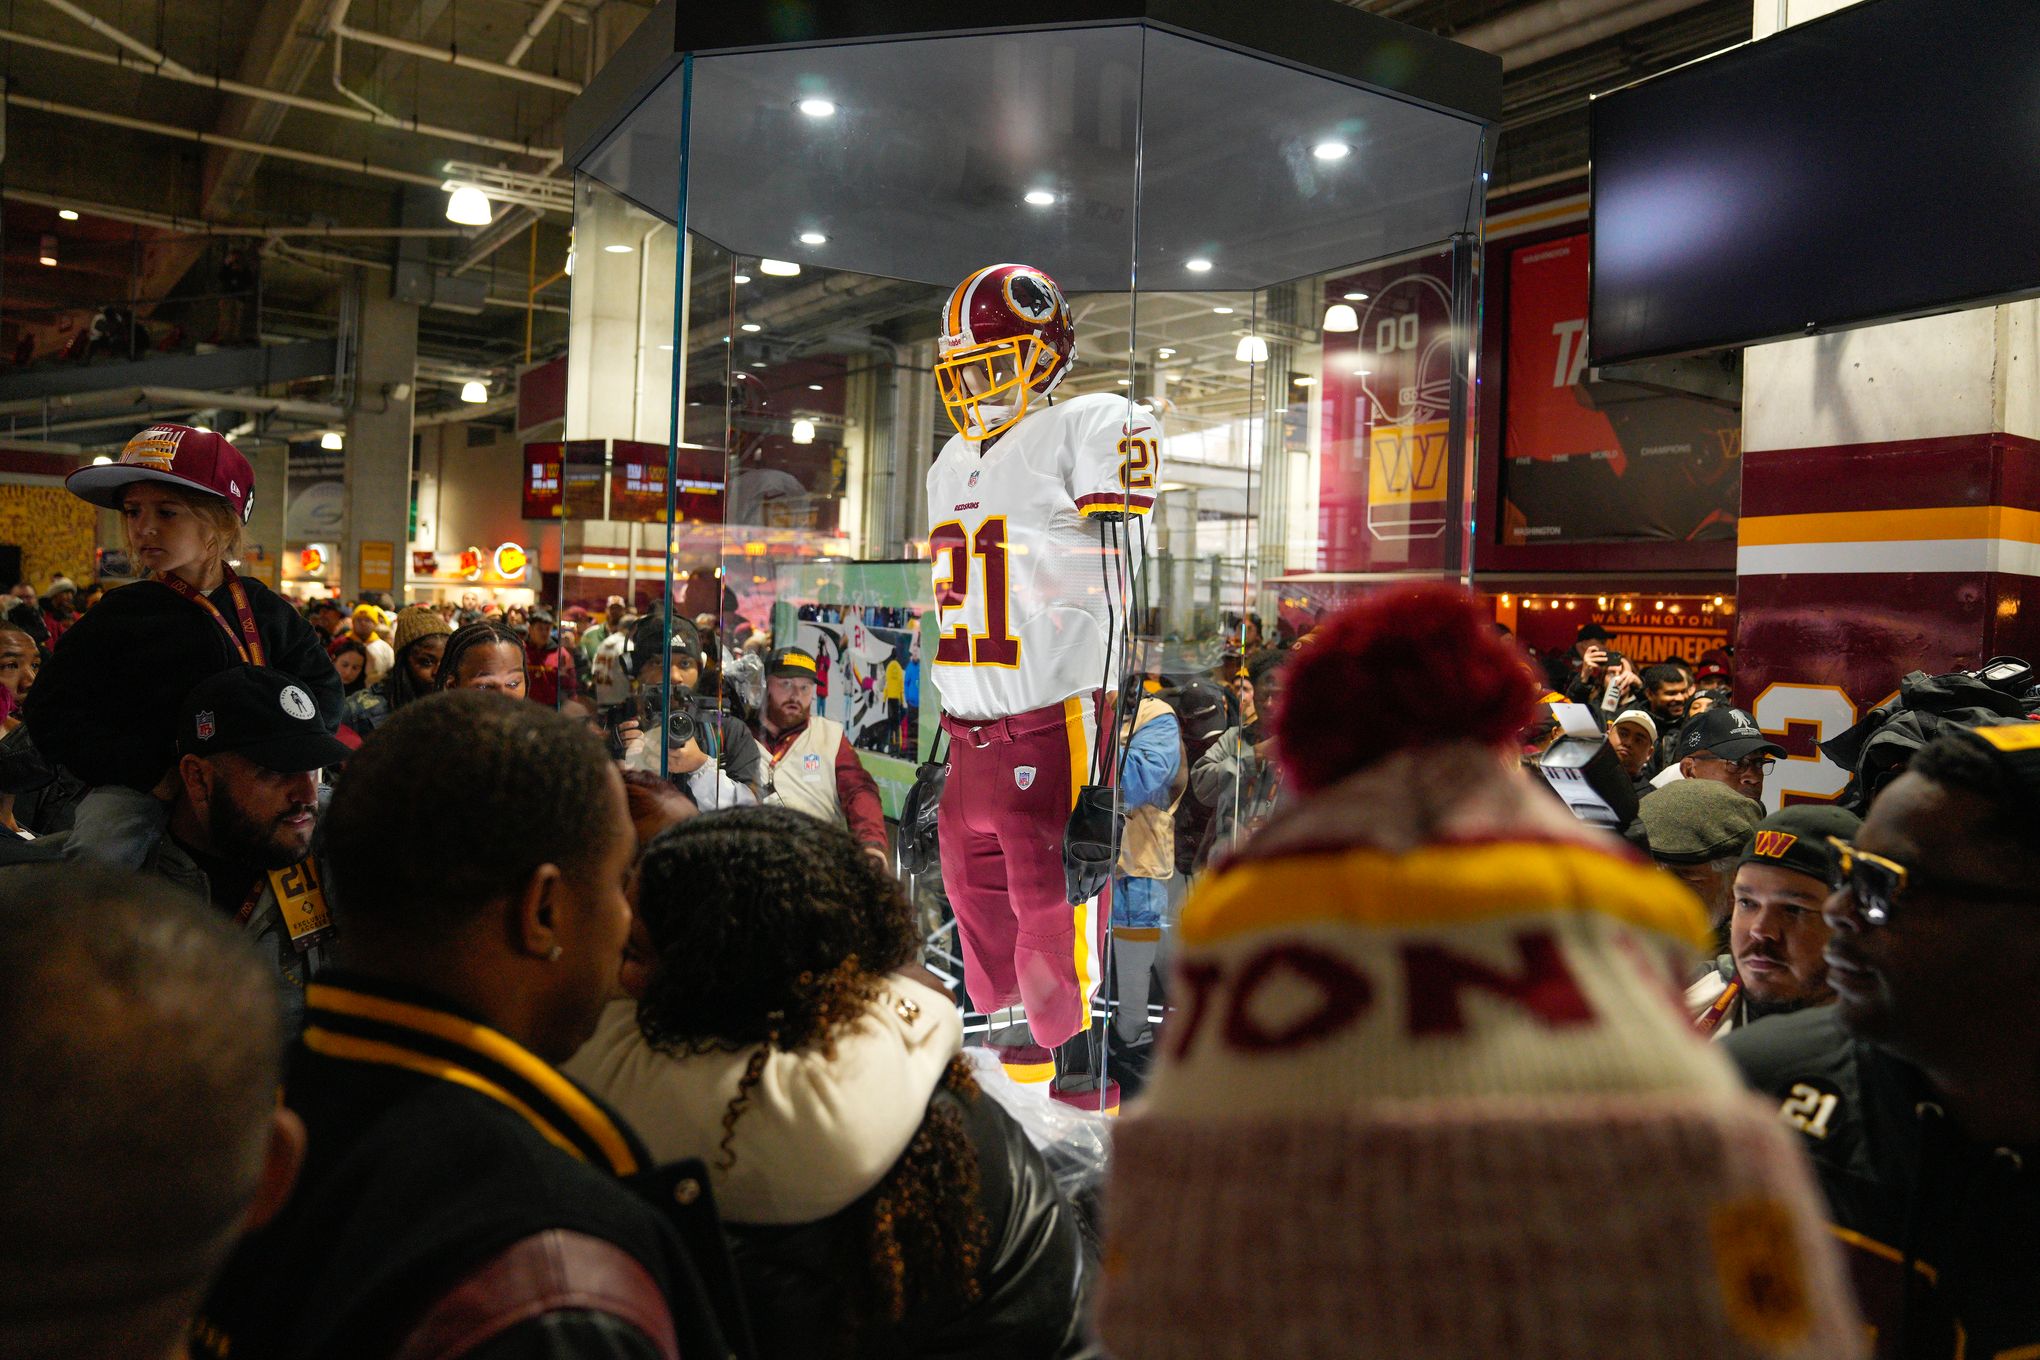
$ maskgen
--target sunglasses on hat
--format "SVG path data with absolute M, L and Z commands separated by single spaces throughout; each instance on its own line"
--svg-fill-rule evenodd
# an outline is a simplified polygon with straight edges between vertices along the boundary
M 2005 887 L 1995 887 L 1921 873 L 1895 860 L 1856 848 L 1852 843 L 1830 835 L 1825 838 L 1830 860 L 1829 883 L 1834 891 L 1850 890 L 1865 922 L 1874 926 L 1888 926 L 1909 886 L 1935 886 L 1954 895 L 1984 902 L 2011 901 L 2027 895 Z

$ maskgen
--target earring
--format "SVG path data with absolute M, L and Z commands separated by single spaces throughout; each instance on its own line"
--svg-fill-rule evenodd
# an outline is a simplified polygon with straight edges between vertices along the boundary
M 547 956 L 547 962 L 557 962 L 562 956 L 563 951 L 561 946 L 554 945 Z

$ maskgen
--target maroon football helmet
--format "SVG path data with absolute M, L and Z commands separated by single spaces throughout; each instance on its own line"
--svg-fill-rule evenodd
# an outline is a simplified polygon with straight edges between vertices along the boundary
M 984 267 L 971 274 L 953 290 L 944 308 L 935 369 L 943 400 L 954 425 L 967 439 L 982 440 L 1008 429 L 1027 413 L 1033 396 L 1047 397 L 1062 380 L 1075 358 L 1074 329 L 1070 308 L 1054 280 L 1029 265 L 1007 263 Z

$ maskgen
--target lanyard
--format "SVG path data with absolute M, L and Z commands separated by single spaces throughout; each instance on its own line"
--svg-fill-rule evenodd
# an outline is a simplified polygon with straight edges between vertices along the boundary
M 266 665 L 266 654 L 245 587 L 230 568 L 223 568 L 226 584 L 234 602 L 239 624 L 238 632 L 208 597 L 180 577 L 167 573 L 159 574 L 156 579 L 209 614 L 224 632 L 244 662 L 254 665 Z

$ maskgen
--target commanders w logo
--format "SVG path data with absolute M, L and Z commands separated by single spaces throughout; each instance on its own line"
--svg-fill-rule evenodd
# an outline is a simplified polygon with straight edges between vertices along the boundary
M 1798 839 L 1795 834 L 1772 830 L 1756 832 L 1753 853 L 1760 858 L 1775 859 L 1783 856 Z

